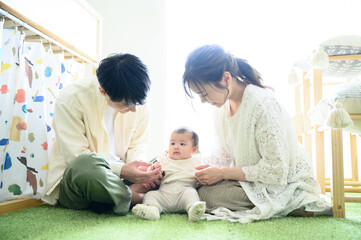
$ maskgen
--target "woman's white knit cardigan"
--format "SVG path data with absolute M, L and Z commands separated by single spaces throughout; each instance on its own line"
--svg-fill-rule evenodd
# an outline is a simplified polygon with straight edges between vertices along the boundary
M 267 89 L 263 89 L 253 85 L 248 85 L 245 90 L 240 108 L 234 116 L 230 117 L 229 112 L 229 103 L 216 110 L 215 115 L 216 132 L 219 138 L 221 151 L 209 158 L 208 163 L 220 166 L 232 166 L 241 167 L 246 176 L 247 182 L 239 182 L 255 206 L 253 209 L 244 211 L 231 211 L 225 208 L 218 208 L 210 214 L 206 214 L 205 218 L 209 220 L 226 219 L 233 222 L 247 223 L 256 220 L 267 219 L 273 217 L 285 216 L 292 211 L 305 205 L 307 211 L 315 212 L 324 210 L 326 205 L 325 200 L 321 197 L 319 185 L 315 179 L 311 161 L 303 147 L 299 143 L 292 126 L 287 111 L 279 103 L 271 91 Z

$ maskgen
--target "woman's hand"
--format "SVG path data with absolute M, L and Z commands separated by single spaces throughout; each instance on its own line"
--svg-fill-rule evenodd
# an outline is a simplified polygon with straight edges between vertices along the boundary
M 233 168 L 229 167 L 219 168 L 209 165 L 202 165 L 195 168 L 198 170 L 195 174 L 196 177 L 199 182 L 207 185 L 211 185 L 221 181 L 224 180 L 230 180 L 247 181 L 244 172 L 243 172 L 241 167 L 235 167 Z
M 214 167 L 210 165 L 202 165 L 195 168 L 200 171 L 196 171 L 195 175 L 198 181 L 203 184 L 210 185 L 214 184 L 223 180 L 224 180 L 223 173 L 221 168 Z
M 148 167 L 152 167 L 150 166 L 153 164 L 144 162 L 138 161 L 132 161 L 132 162 L 124 164 L 121 171 L 120 177 L 128 180 L 134 183 L 147 183 L 152 182 L 158 178 L 161 174 L 160 170 L 162 169 L 158 168 L 150 169 L 148 172 Z M 146 171 L 143 170 L 146 169 Z

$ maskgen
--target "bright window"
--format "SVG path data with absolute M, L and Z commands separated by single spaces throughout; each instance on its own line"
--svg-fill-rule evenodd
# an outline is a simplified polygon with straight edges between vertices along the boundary
M 200 105 L 198 98 L 194 103 L 196 112 L 186 99 L 182 84 L 182 76 L 187 55 L 196 48 L 205 44 L 217 43 L 237 56 L 248 60 L 263 76 L 265 84 L 275 88 L 277 96 L 292 115 L 293 111 L 293 92 L 287 84 L 288 76 L 292 66 L 298 59 L 308 56 L 323 41 L 339 35 L 361 35 L 361 30 L 359 26 L 361 22 L 361 0 L 306 0 L 298 1 L 276 0 L 271 1 L 261 0 L 244 1 L 236 0 L 183 0 L 181 1 L 166 1 L 167 61 L 167 124 L 166 128 L 168 132 L 181 125 L 187 125 L 193 127 L 200 135 L 200 149 L 204 152 L 209 151 L 214 134 L 213 122 L 210 118 L 213 107 L 206 104 Z

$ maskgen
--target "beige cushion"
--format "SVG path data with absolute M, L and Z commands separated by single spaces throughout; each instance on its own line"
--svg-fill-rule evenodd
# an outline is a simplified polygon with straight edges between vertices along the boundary
M 325 41 L 320 44 L 320 48 L 326 52 L 328 56 L 349 55 L 356 55 L 361 54 L 361 36 L 353 35 L 346 35 L 342 36 L 338 36 Z M 324 76 L 339 77 L 351 77 L 361 75 L 361 60 L 344 60 L 340 61 L 330 61 L 328 67 L 322 71 Z

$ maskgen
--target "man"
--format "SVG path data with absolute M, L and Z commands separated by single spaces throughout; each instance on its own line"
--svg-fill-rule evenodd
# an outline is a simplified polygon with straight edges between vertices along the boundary
M 144 162 L 146 149 L 149 138 L 149 110 L 145 100 L 150 87 L 150 81 L 146 67 L 139 58 L 130 54 L 116 54 L 102 60 L 96 72 L 97 78 L 80 81 L 66 87 L 60 92 L 55 105 L 53 125 L 56 134 L 56 138 L 49 159 L 49 168 L 45 195 L 42 200 L 50 204 L 58 203 L 65 207 L 75 209 L 91 209 L 96 212 L 100 212 L 106 207 L 112 206 L 114 212 L 122 215 L 127 213 L 131 204 L 141 203 L 145 192 L 159 183 L 160 169 L 146 170 L 152 164 Z

